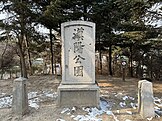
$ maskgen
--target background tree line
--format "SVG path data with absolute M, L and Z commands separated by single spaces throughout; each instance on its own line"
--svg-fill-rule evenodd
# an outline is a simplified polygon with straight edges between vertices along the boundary
M 147 66 L 147 73 L 150 78 L 158 80 L 161 76 L 161 66 L 162 68 L 161 60 L 162 56 L 161 51 L 161 28 L 148 24 L 161 19 L 162 15 L 160 11 L 155 10 L 151 9 L 155 6 L 154 8 L 161 6 L 161 0 L 6 0 L 1 0 L 0 12 L 8 14 L 8 18 L 0 21 L 0 27 L 2 31 L 0 37 L 2 42 L 6 42 L 12 45 L 13 51 L 20 59 L 19 63 L 21 70 L 21 77 L 27 77 L 27 73 L 33 74 L 32 63 L 32 59 L 38 57 L 42 57 L 42 53 L 49 59 L 51 64 L 52 70 L 52 75 L 56 69 L 56 63 L 60 63 L 61 46 L 58 41 L 60 34 L 60 27 L 62 22 L 74 20 L 82 20 L 94 22 L 96 23 L 96 50 L 99 54 L 99 63 L 98 72 L 101 74 L 105 73 L 103 69 L 102 61 L 102 55 L 106 54 L 107 60 L 107 65 L 108 69 L 106 74 L 113 76 L 117 76 L 117 71 L 121 69 L 121 62 L 124 56 L 127 62 L 127 72 L 129 76 L 133 77 L 142 77 L 144 67 Z M 7 61 L 4 57 L 5 48 L 1 55 L 1 63 L 0 67 L 2 73 L 6 69 L 14 66 L 16 64 L 3 64 L 3 63 Z M 38 31 L 36 27 L 41 26 L 41 25 L 45 26 L 49 30 L 49 34 L 45 36 Z M 13 59 L 9 59 L 11 63 L 14 58 Z M 5 69 L 2 65 L 6 65 Z M 11 48 L 7 50 L 12 50 Z M 49 38 L 49 41 L 46 39 Z

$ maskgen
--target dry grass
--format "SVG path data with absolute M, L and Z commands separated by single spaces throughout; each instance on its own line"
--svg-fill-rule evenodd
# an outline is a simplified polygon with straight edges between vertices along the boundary
M 137 109 L 133 109 L 129 104 L 132 102 L 133 103 L 137 103 L 137 94 L 138 90 L 137 89 L 137 85 L 139 80 L 135 78 L 127 78 L 126 81 L 122 81 L 122 79 L 120 78 L 110 78 L 101 76 L 97 76 L 96 79 L 100 88 L 100 94 L 104 99 L 108 101 L 110 105 L 112 105 L 111 109 L 119 121 L 126 121 L 126 119 L 128 119 L 132 121 L 147 121 L 147 119 L 141 119 L 141 118 L 137 112 Z M 56 105 L 56 100 L 52 100 L 54 101 L 45 102 L 40 104 L 40 108 L 38 110 L 32 109 L 30 109 L 30 113 L 29 114 L 24 116 L 25 117 L 17 117 L 13 115 L 11 109 L 0 109 L 0 121 L 56 121 L 56 119 L 61 118 L 66 120 L 67 121 L 73 121 L 73 120 L 70 116 L 65 114 L 61 114 L 61 112 L 62 108 L 58 108 Z M 34 91 L 53 90 L 55 93 L 57 90 L 57 88 L 61 80 L 62 79 L 54 79 L 54 77 L 50 75 L 45 75 L 47 76 L 34 76 L 29 78 L 28 89 L 30 91 Z M 12 86 L 13 80 L 0 80 L 0 94 L 3 93 L 11 94 L 12 92 Z M 153 82 L 154 97 L 155 96 L 161 98 L 162 96 L 162 82 Z M 103 114 L 99 116 L 104 121 L 115 121 L 113 116 L 105 114 Z M 125 96 L 129 96 L 135 98 L 134 100 L 125 100 L 126 106 L 122 107 L 118 104 L 123 101 L 123 97 Z M 84 114 L 86 113 L 81 110 L 78 106 L 76 113 L 75 111 L 73 115 Z M 162 118 L 155 118 L 151 121 L 162 121 Z M 128 113 L 132 112 L 132 114 Z

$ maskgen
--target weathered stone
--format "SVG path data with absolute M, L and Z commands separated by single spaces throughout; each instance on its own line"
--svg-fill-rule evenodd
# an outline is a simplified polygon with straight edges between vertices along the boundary
M 67 22 L 63 23 L 61 27 L 62 41 L 62 66 L 63 70 L 62 75 L 63 79 L 62 80 L 62 84 L 80 84 L 95 83 L 95 24 L 90 22 L 82 21 L 70 21 L 72 22 Z M 74 67 L 80 67 L 78 70 L 79 72 L 79 69 L 82 70 L 82 65 L 83 67 L 83 72 L 81 72 L 77 74 L 75 73 L 74 68 L 77 70 L 77 68 Z
M 23 115 L 27 113 L 28 111 L 28 99 L 26 87 L 26 83 L 27 79 L 25 78 L 20 77 L 20 78 L 15 79 L 13 85 L 13 97 L 12 106 L 12 110 L 15 114 L 19 115 Z
M 59 94 L 59 98 L 58 100 L 59 102 L 59 106 L 98 106 L 99 104 L 99 90 L 98 86 L 94 85 L 60 85 L 58 89 L 59 91 L 58 90 Z
M 141 107 L 141 86 L 144 81 L 147 81 L 145 80 L 140 80 L 138 83 L 138 113 L 140 113 Z
M 139 80 L 138 87 L 138 110 L 140 114 L 143 118 L 152 117 L 154 117 L 155 116 L 154 105 L 153 95 L 152 84 L 151 82 L 145 80 L 141 80 L 140 82 Z
M 95 24 L 91 22 L 81 21 L 73 21 L 69 22 L 66 22 L 61 25 L 62 49 L 62 81 L 58 89 L 59 98 L 58 101 L 58 105 L 61 106 L 98 106 L 99 102 L 99 93 L 97 85 L 95 83 Z

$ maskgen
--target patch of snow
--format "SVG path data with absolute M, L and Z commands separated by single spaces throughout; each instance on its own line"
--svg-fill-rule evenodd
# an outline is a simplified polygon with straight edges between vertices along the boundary
M 38 92 L 29 92 L 28 95 L 28 100 L 29 106 L 34 108 L 37 109 L 39 108 L 39 103 L 41 100 L 40 99 L 42 96 L 46 98 L 47 97 L 56 98 L 57 97 L 57 93 L 56 92 L 52 93 L 54 92 L 46 92 L 44 90 L 42 94 L 38 94 Z M 13 96 L 12 95 L 10 96 L 4 96 L 7 95 L 5 93 L 1 93 L 0 95 L 1 95 L 5 97 L 0 98 L 0 108 L 5 108 L 13 106 L 12 105 Z
M 161 107 L 162 107 L 162 103 L 160 104 L 154 103 L 156 106 Z
M 125 96 L 122 98 L 124 101 L 130 99 L 131 100 L 135 100 L 135 98 L 130 96 Z
M 12 96 L 5 96 L 7 97 L 0 98 L 0 108 L 5 108 L 13 106 L 12 105 Z
M 112 115 L 113 114 L 112 111 L 107 111 L 106 114 L 108 115 Z
M 157 97 L 154 97 L 154 102 L 162 103 L 161 102 L 162 100 Z
M 58 96 L 56 92 L 54 93 L 53 93 L 49 91 L 44 91 L 43 94 L 47 97 L 56 98 Z
M 137 105 L 131 102 L 130 104 L 133 109 L 137 109 L 136 106 Z
M 67 115 L 70 115 L 72 113 L 68 112 Z
M 30 107 L 32 107 L 36 109 L 40 108 L 39 107 L 38 102 L 34 102 L 31 100 L 28 101 Z
M 66 121 L 63 119 L 58 119 L 55 121 Z
M 125 102 L 121 102 L 118 104 L 122 107 L 126 106 L 126 103 Z
M 76 111 L 76 107 L 74 107 L 71 109 L 73 113 L 74 112 Z
M 104 92 L 107 94 L 110 92 L 106 91 Z
M 1 93 L 0 95 L 3 96 L 7 95 L 5 94 L 7 93 Z
M 29 92 L 28 95 L 28 99 L 34 98 L 37 97 L 37 92 Z
M 73 118 L 76 116 L 72 115 L 69 117 Z
M 128 99 L 128 96 L 124 96 L 123 99 L 124 100 Z
M 124 121 L 132 121 L 128 119 L 127 119 Z
M 61 115 L 62 114 L 66 112 L 70 112 L 70 109 L 69 108 L 65 108 L 61 111 Z
M 118 111 L 117 109 L 117 113 L 120 113 L 119 109 Z
M 100 101 L 100 106 L 101 110 L 106 111 L 107 111 L 110 106 L 107 101 L 101 100 Z
M 154 106 L 155 110 L 160 110 L 160 108 L 156 106 L 155 107 Z
M 135 98 L 130 96 L 128 96 L 129 99 L 134 100 L 135 100 Z
M 150 121 L 154 118 L 152 117 L 146 119 L 149 121 Z
M 125 111 L 129 114 L 132 115 L 132 112 L 130 111 Z
M 87 115 L 81 115 L 73 116 L 75 115 L 70 116 L 74 119 L 72 120 L 81 121 L 102 121 L 102 119 L 97 116 L 99 116 L 103 114 L 104 113 L 108 114 L 106 115 L 111 115 L 113 116 L 115 121 L 118 121 L 117 118 L 109 108 L 111 107 L 110 105 L 106 100 L 102 99 L 100 101 L 100 107 L 99 109 L 95 107 L 93 108 L 86 107 L 88 108 L 84 107 L 81 109 L 86 112 L 87 112 Z
M 97 117 L 95 116 L 99 115 L 103 114 L 105 110 L 100 109 L 102 110 L 100 110 L 95 107 L 96 108 L 91 108 L 91 112 L 87 113 L 92 117 Z

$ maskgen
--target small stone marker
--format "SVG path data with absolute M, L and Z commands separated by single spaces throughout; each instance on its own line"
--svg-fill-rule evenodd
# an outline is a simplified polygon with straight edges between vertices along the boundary
M 62 47 L 62 81 L 59 87 L 58 88 L 58 105 L 61 106 L 98 106 L 99 104 L 99 88 L 95 83 L 95 24 L 91 22 L 83 21 L 70 21 L 72 22 L 68 22 L 62 23 L 61 27 Z
M 13 97 L 12 106 L 12 110 L 15 114 L 19 115 L 23 115 L 27 113 L 28 111 L 28 98 L 26 88 L 26 83 L 27 79 L 22 77 L 15 79 L 13 85 Z
M 154 117 L 155 117 L 154 105 L 153 94 L 152 83 L 148 81 L 144 80 L 142 80 L 138 82 L 138 110 L 140 114 L 143 118 Z

